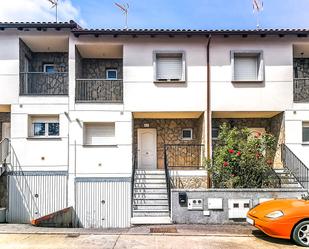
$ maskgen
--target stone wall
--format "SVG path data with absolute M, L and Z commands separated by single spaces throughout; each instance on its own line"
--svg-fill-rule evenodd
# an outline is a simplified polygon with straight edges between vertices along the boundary
M 270 130 L 271 134 L 273 134 L 276 140 L 276 146 L 275 153 L 273 159 L 273 167 L 276 168 L 282 168 L 283 166 L 281 160 L 281 144 L 283 144 L 285 140 L 285 133 L 284 118 L 284 114 L 283 112 L 275 116 L 270 119 Z
M 3 207 L 7 207 L 8 192 L 7 189 L 7 178 L 6 173 L 5 173 L 0 176 L 0 208 Z
M 109 69 L 117 69 L 117 76 L 118 80 L 123 78 L 123 64 L 122 59 L 88 59 L 84 58 L 83 60 L 82 58 L 82 73 L 81 77 L 84 79 L 106 79 L 106 70 Z
M 309 58 L 294 58 L 294 78 L 297 78 L 295 79 L 294 80 L 294 101 L 297 102 L 309 102 Z M 301 79 L 296 79 L 299 78 Z
M 246 210 L 244 213 L 243 218 L 233 219 L 229 217 L 229 212 L 228 201 L 231 199 L 249 199 L 249 207 L 251 208 L 259 203 L 262 198 L 301 198 L 301 196 L 307 194 L 306 190 L 290 189 L 198 189 L 173 189 L 171 195 L 172 222 L 180 224 L 232 224 L 241 221 L 245 221 Z M 188 210 L 188 205 L 179 205 L 179 192 L 186 192 L 188 199 L 202 199 L 202 210 Z M 208 198 L 222 198 L 222 202 L 223 206 L 222 209 L 211 209 L 208 205 Z M 203 211 L 209 211 L 209 215 L 205 215 Z
M 231 127 L 246 128 L 260 128 L 265 129 L 265 132 L 270 133 L 275 136 L 276 142 L 276 149 L 275 153 L 273 157 L 273 166 L 276 168 L 282 168 L 281 157 L 281 149 L 280 145 L 284 142 L 284 115 L 285 114 L 281 113 L 271 118 L 233 118 L 235 119 L 229 118 L 214 118 L 212 121 L 212 127 L 220 127 L 223 123 L 227 123 L 231 125 Z
M 183 145 L 194 144 L 202 144 L 202 124 L 203 116 L 197 119 L 134 119 L 134 149 L 134 155 L 138 156 L 137 155 L 137 132 L 138 128 L 145 128 L 144 124 L 148 124 L 150 126 L 147 128 L 155 128 L 157 131 L 157 164 L 160 169 L 164 168 L 164 144 L 179 144 Z M 201 160 L 202 148 L 200 147 L 191 147 L 192 151 L 189 151 L 191 148 L 181 147 L 176 151 L 178 152 L 173 152 L 173 149 L 170 151 L 168 159 L 169 161 L 169 165 L 176 164 L 182 164 L 185 162 L 188 166 L 193 165 L 195 166 L 200 165 Z M 182 128 L 193 128 L 193 140 L 182 140 Z M 192 157 L 184 159 L 183 157 L 187 152 L 192 152 Z M 175 159 L 177 161 L 175 164 Z

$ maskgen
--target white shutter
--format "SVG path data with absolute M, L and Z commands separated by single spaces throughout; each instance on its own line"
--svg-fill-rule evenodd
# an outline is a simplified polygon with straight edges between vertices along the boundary
M 247 55 L 245 56 L 235 56 L 234 59 L 234 80 L 237 81 L 254 81 L 258 80 L 258 56 L 252 55 L 254 56 Z
M 182 80 L 183 68 L 182 58 L 182 54 L 180 53 L 178 54 L 157 54 L 156 57 L 156 76 L 157 80 Z
M 109 144 L 113 142 L 115 137 L 115 123 L 86 123 L 85 126 L 85 135 L 84 139 L 86 145 L 100 145 Z

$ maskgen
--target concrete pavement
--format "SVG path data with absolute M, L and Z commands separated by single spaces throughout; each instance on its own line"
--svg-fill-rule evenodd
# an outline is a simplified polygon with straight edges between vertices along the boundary
M 221 248 L 223 249 L 228 248 L 236 249 L 249 248 L 257 249 L 266 248 L 296 248 L 298 247 L 289 241 L 277 239 L 272 239 L 250 226 L 244 225 L 176 225 L 177 233 L 150 233 L 150 228 L 157 228 L 161 226 L 142 226 L 125 229 L 102 230 L 96 229 L 73 229 L 39 228 L 26 225 L 0 224 L 0 248 L 3 249 L 68 249 L 99 249 L 118 249 L 122 248 L 139 249 L 145 248 L 150 249 L 157 249 L 174 248 L 178 249 Z

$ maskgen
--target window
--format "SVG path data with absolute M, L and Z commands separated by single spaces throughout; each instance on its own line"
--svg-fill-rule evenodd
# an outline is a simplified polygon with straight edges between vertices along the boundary
M 212 127 L 212 140 L 218 140 L 219 132 L 219 128 L 217 127 Z
M 193 131 L 190 127 L 189 129 L 183 129 L 182 132 L 182 139 L 185 140 L 192 140 L 193 138 Z
M 232 81 L 237 82 L 260 82 L 264 80 L 264 74 L 263 72 L 264 68 L 263 63 L 262 52 L 252 52 L 248 51 L 250 52 L 232 52 L 231 54 L 233 73 Z
M 56 65 L 54 64 L 44 64 L 43 67 L 43 71 L 47 73 L 52 73 L 56 72 Z
M 30 116 L 29 120 L 30 124 L 29 135 L 31 137 L 55 137 L 59 136 L 59 127 L 60 129 L 59 122 L 59 117 L 57 116 Z
M 166 82 L 170 81 L 174 82 L 181 81 L 185 81 L 185 66 L 184 53 L 155 53 L 154 63 L 155 69 L 155 81 Z
M 115 144 L 115 123 L 84 123 L 84 145 L 111 145 Z
M 106 78 L 109 80 L 116 80 L 117 78 L 117 69 L 107 69 L 106 72 Z
M 303 122 L 302 127 L 302 142 L 307 143 L 309 143 L 309 122 Z

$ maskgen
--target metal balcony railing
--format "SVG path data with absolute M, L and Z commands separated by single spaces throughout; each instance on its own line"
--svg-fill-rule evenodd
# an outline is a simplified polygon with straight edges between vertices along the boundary
M 293 91 L 293 96 L 294 102 L 298 102 L 300 103 L 305 102 L 309 102 L 309 78 L 294 78 Z
M 68 72 L 20 72 L 20 95 L 68 95 Z
M 76 79 L 76 102 L 97 103 L 123 103 L 123 80 L 119 79 L 115 80 L 99 79 Z

